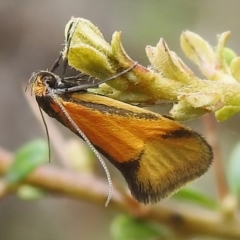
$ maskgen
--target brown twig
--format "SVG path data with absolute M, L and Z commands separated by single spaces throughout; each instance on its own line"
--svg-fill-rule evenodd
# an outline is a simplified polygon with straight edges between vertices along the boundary
M 179 234 L 190 237 L 195 236 L 208 236 L 235 240 L 240 239 L 240 220 L 229 221 L 222 219 L 220 214 L 213 212 L 191 211 L 182 210 L 177 206 L 173 205 L 169 206 L 166 204 L 160 204 L 155 207 L 144 206 L 137 203 L 133 204 L 128 201 L 125 201 L 125 198 L 121 192 L 114 191 L 112 199 L 110 203 L 110 207 L 116 210 L 130 214 L 143 219 L 154 221 L 166 225 Z M 99 204 L 103 207 L 108 193 L 108 187 L 107 183 L 92 175 L 81 174 L 81 175 L 65 170 L 60 169 L 52 166 L 42 166 L 33 172 L 26 178 L 25 183 L 42 188 L 43 189 L 52 193 L 57 193 L 74 198 Z M 0 148 L 0 173 L 1 175 L 7 172 L 12 160 L 11 155 Z
M 226 177 L 222 161 L 219 144 L 217 131 L 216 126 L 216 121 L 213 117 L 212 115 L 208 114 L 202 118 L 205 129 L 205 134 L 207 139 L 209 143 L 212 147 L 214 156 L 214 163 L 213 163 L 215 174 L 216 182 L 218 193 L 220 198 L 223 199 L 227 196 L 228 192 L 228 189 Z

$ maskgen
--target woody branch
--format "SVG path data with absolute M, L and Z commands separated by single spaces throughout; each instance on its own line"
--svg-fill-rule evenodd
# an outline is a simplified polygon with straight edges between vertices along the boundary
M 140 218 L 157 222 L 166 225 L 179 234 L 187 236 L 207 236 L 231 239 L 240 239 L 240 221 L 236 219 L 230 223 L 222 219 L 221 215 L 215 212 L 194 212 L 180 211 L 178 207 L 173 205 L 169 206 L 162 204 L 160 204 L 156 207 L 143 206 L 130 198 L 122 192 L 115 189 L 112 199 L 109 206 L 117 211 L 126 212 Z M 50 166 L 42 166 L 30 174 L 23 183 L 38 187 L 50 193 L 56 193 L 73 198 L 98 204 L 103 207 L 108 193 L 108 187 L 107 183 L 92 175 L 78 174 L 59 168 Z M 2 149 L 0 149 L 0 174 L 3 175 L 7 172 L 12 162 L 12 154 Z M 4 195 L 2 191 L 1 193 L 2 197 Z M 21 186 L 20 185 L 15 187 L 17 188 Z

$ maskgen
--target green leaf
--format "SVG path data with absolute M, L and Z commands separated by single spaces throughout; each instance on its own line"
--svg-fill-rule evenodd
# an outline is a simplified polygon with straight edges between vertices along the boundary
M 30 173 L 37 167 L 48 161 L 48 146 L 46 142 L 42 140 L 35 140 L 27 144 L 22 147 L 15 153 L 14 160 L 5 178 L 6 183 L 9 185 L 13 185 L 18 183 L 24 179 Z
M 229 186 L 230 191 L 233 195 L 238 196 L 240 196 L 240 142 L 237 144 L 236 144 L 231 153 L 228 165 L 227 172 L 227 178 Z
M 145 240 L 155 238 L 163 235 L 163 230 L 159 229 L 157 229 L 149 223 L 143 220 L 139 219 L 135 219 L 125 215 L 118 215 L 113 221 L 111 227 L 111 235 L 114 240 Z
M 172 198 L 188 201 L 196 204 L 202 206 L 212 209 L 216 209 L 218 206 L 217 202 L 213 199 L 206 195 L 200 192 L 190 188 L 182 188 L 182 189 L 172 196 Z
M 224 58 L 228 65 L 229 66 L 232 60 L 236 57 L 238 56 L 236 54 L 232 49 L 225 47 L 224 46 L 223 51 L 222 53 Z
M 39 188 L 28 185 L 24 185 L 20 187 L 17 192 L 17 196 L 21 199 L 26 200 L 37 200 L 43 198 L 45 194 L 44 191 Z

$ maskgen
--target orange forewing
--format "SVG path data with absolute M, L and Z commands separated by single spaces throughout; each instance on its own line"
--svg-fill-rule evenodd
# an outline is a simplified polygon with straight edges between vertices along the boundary
M 55 94 L 59 101 L 72 119 L 85 134 L 98 150 L 110 160 L 112 164 L 120 170 L 128 184 L 132 194 L 138 201 L 146 203 L 150 202 L 154 203 L 167 196 L 178 189 L 189 181 L 193 180 L 205 173 L 211 164 L 213 157 L 211 148 L 201 136 L 186 126 L 160 115 L 144 109 L 101 96 L 84 92 Z M 32 88 L 40 107 L 50 116 L 56 119 L 69 129 L 78 134 L 66 116 L 60 109 L 59 105 L 48 94 L 42 81 L 42 77 L 40 74 L 33 84 Z

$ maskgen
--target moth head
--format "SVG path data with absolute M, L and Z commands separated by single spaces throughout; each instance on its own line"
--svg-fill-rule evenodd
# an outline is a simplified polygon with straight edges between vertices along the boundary
M 47 71 L 39 71 L 34 73 L 33 73 L 28 82 L 28 85 L 31 85 L 31 93 L 35 93 L 33 94 L 40 97 L 43 96 L 44 96 L 48 93 L 48 89 L 56 89 L 61 83 L 61 79 L 56 75 L 51 72 Z

